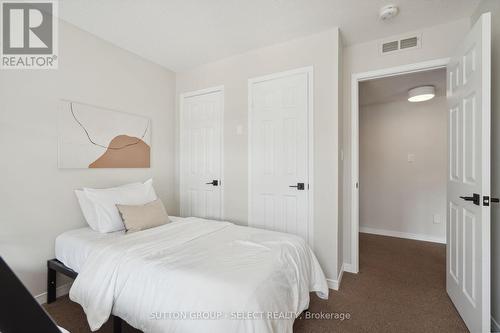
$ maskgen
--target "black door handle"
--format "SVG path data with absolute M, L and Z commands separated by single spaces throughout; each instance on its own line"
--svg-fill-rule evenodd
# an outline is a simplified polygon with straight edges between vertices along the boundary
M 305 187 L 304 183 L 297 183 L 297 185 L 292 185 L 288 187 L 293 188 L 297 188 L 297 190 L 304 190 L 305 188 Z
M 480 204 L 480 195 L 476 193 L 474 193 L 472 197 L 464 196 L 460 196 L 460 198 L 466 201 L 472 201 L 474 204 L 479 206 Z
M 217 186 L 219 185 L 219 181 L 218 180 L 214 180 L 211 182 L 205 184 L 210 185 Z
M 499 203 L 499 198 L 493 198 L 492 196 L 491 200 L 489 196 L 483 196 L 483 206 L 490 206 L 490 202 L 493 203 Z

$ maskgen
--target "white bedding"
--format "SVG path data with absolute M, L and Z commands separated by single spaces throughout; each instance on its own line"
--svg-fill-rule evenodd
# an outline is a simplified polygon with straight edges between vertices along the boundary
M 99 243 L 103 243 L 114 238 L 124 235 L 125 231 L 120 231 L 112 233 L 100 233 L 91 229 L 90 227 L 86 227 L 65 232 L 56 238 L 55 247 L 55 252 L 56 258 L 68 267 L 79 273 L 90 253 Z
M 292 332 L 294 316 L 299 314 L 309 306 L 309 291 L 316 291 L 321 298 L 328 298 L 328 289 L 325 277 L 313 253 L 303 240 L 296 236 L 235 225 L 228 222 L 219 222 L 194 218 L 185 218 L 156 228 L 95 242 L 84 263 L 70 291 L 70 298 L 82 305 L 92 330 L 97 330 L 108 318 L 111 312 L 125 320 L 133 326 L 145 332 Z
M 102 233 L 95 231 L 89 227 L 85 227 L 68 231 L 61 234 L 56 238 L 55 245 L 55 257 L 66 266 L 79 273 L 91 251 L 100 244 L 109 242 L 114 238 L 125 235 L 125 231 L 120 231 L 108 233 Z M 180 218 L 173 216 L 168 216 L 173 222 Z

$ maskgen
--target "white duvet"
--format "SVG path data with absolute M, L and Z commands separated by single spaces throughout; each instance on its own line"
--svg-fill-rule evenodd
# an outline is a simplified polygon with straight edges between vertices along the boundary
M 125 235 L 99 245 L 92 251 L 70 290 L 70 299 L 82 305 L 92 331 L 99 329 L 113 313 L 144 332 L 292 332 L 294 316 L 299 314 L 309 306 L 309 291 L 316 291 L 319 297 L 327 299 L 328 295 L 327 282 L 314 254 L 302 239 L 292 235 L 196 218 L 186 218 L 157 228 Z

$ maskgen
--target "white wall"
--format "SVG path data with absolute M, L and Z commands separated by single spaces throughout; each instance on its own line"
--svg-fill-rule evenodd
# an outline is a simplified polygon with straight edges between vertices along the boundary
M 46 291 L 46 260 L 54 257 L 54 241 L 56 236 L 64 231 L 85 226 L 73 189 L 84 186 L 104 187 L 153 177 L 157 191 L 170 213 L 177 214 L 177 206 L 174 200 L 174 169 L 175 139 L 174 135 L 175 77 L 173 73 L 65 23 L 60 21 L 59 70 L 5 70 L 0 72 L 0 149 L 2 156 L 0 167 L 1 180 L 0 191 L 0 253 L 35 296 Z M 152 167 L 148 169 L 73 169 L 59 170 L 57 166 L 57 123 L 58 101 L 62 98 L 69 99 L 144 115 L 152 118 Z
M 411 103 L 404 99 L 392 102 L 362 106 L 360 110 L 360 230 L 370 232 L 389 232 L 412 234 L 428 240 L 446 242 L 446 191 L 447 169 L 447 114 L 446 97 L 440 96 L 426 102 L 418 103 Z M 440 223 L 433 224 L 433 214 L 438 214 Z M 408 154 L 414 154 L 415 162 L 408 162 Z M 443 73 L 443 81 L 447 79 Z
M 343 47 L 342 40 L 339 44 L 339 59 L 338 74 L 340 83 L 339 86 L 338 105 L 339 115 L 338 119 L 339 123 L 338 130 L 338 185 L 338 211 L 337 215 L 338 223 L 338 231 L 337 238 L 338 242 L 337 247 L 338 251 L 337 260 L 337 271 L 341 274 L 342 267 L 344 263 L 344 250 L 343 252 L 344 244 L 343 230 L 344 228 L 343 209 L 344 197 L 342 194 L 344 190 L 343 182 L 344 174 L 344 169 L 342 155 L 344 130 L 341 124 L 343 124 L 343 114 L 341 111 L 343 107 L 343 89 L 342 80 L 344 68 L 343 59 Z
M 351 216 L 350 212 L 351 196 L 350 163 L 351 137 L 351 78 L 352 74 L 365 72 L 431 60 L 450 57 L 456 47 L 469 29 L 470 25 L 469 18 L 417 31 L 422 34 L 422 45 L 421 49 L 410 50 L 390 55 L 379 55 L 379 41 L 374 41 L 353 45 L 345 48 L 343 54 L 344 73 L 343 78 L 343 112 L 344 142 L 343 146 L 344 152 L 344 175 L 343 230 L 344 242 L 343 247 L 345 263 L 351 263 Z
M 338 198 L 338 121 L 339 86 L 338 63 L 339 37 L 338 28 L 284 43 L 252 51 L 205 65 L 177 75 L 177 96 L 181 93 L 221 85 L 225 87 L 224 139 L 224 164 L 225 176 L 224 195 L 225 219 L 246 225 L 248 212 L 247 183 L 247 159 L 248 79 L 264 75 L 307 66 L 314 66 L 314 194 L 314 248 L 327 277 L 333 279 L 337 278 Z M 240 124 L 245 129 L 242 135 L 237 135 L 236 128 Z
M 491 107 L 492 115 L 492 149 L 491 162 L 492 180 L 491 195 L 498 198 L 500 195 L 500 130 L 500 1 L 496 0 L 483 0 L 472 18 L 473 24 L 481 14 L 488 11 L 492 13 L 492 103 Z M 497 329 L 500 329 L 500 296 L 500 205 L 493 204 L 491 210 L 492 215 L 491 222 L 491 255 L 492 265 L 491 270 L 492 304 L 492 316 L 497 324 Z

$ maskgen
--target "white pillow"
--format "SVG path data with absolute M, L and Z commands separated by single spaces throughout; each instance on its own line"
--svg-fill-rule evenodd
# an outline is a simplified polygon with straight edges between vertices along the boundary
M 93 230 L 98 231 L 98 220 L 97 216 L 96 209 L 92 201 L 88 198 L 83 189 L 79 189 L 75 190 L 75 196 L 76 194 L 81 209 L 85 219 L 88 224 Z M 107 188 L 110 189 L 123 188 L 123 187 L 140 185 L 142 183 L 136 182 L 138 183 L 132 183 L 123 185 L 113 188 Z
M 144 183 L 130 184 L 126 186 L 104 189 L 96 189 L 84 188 L 83 190 L 86 196 L 92 203 L 95 209 L 97 223 L 96 224 L 96 230 L 102 233 L 112 232 L 126 229 L 116 206 L 117 204 L 128 205 L 142 205 L 153 201 L 157 199 L 156 194 L 152 185 L 151 179 Z
M 98 227 L 97 220 L 97 216 L 95 208 L 93 203 L 87 197 L 84 191 L 80 189 L 76 189 L 78 190 L 75 190 L 75 194 L 77 197 L 80 207 L 85 219 L 88 224 L 92 229 L 97 231 Z

